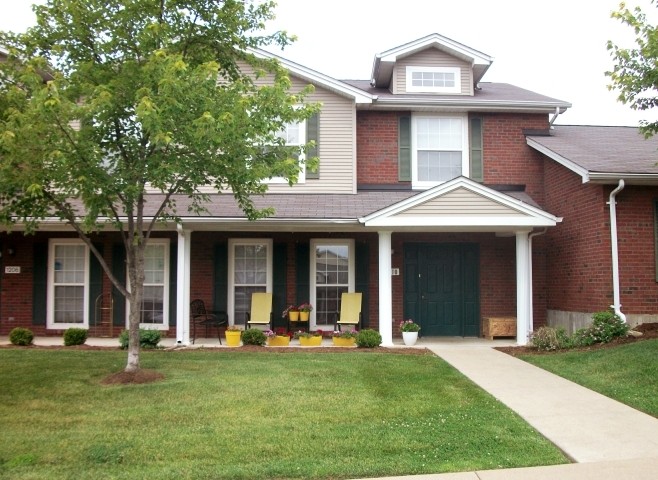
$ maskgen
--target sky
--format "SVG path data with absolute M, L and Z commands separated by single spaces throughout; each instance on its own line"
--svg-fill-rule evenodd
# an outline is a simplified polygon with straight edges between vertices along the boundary
M 652 121 L 658 120 L 658 111 L 637 112 L 617 101 L 617 93 L 608 90 L 609 80 L 604 73 L 613 68 L 613 61 L 606 47 L 608 39 L 624 47 L 633 47 L 634 34 L 630 28 L 610 16 L 619 7 L 619 0 L 474 0 L 467 2 L 436 0 L 404 0 L 396 3 L 377 0 L 277 0 L 276 19 L 268 25 L 268 31 L 283 30 L 298 37 L 297 42 L 283 51 L 271 50 L 282 57 L 337 79 L 370 79 L 374 55 L 433 33 L 437 33 L 493 57 L 494 61 L 482 81 L 508 83 L 571 103 L 572 107 L 558 117 L 556 124 L 575 125 L 637 125 L 641 119 Z M 22 31 L 34 23 L 30 0 L 0 0 L 0 30 Z M 658 8 L 648 0 L 627 0 L 628 7 L 640 6 L 655 25 L 658 18 Z M 396 10 L 386 6 L 396 4 Z

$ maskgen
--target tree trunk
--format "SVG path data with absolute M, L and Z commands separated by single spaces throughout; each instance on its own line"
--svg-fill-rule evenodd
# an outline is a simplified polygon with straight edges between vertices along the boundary
M 136 245 L 128 247 L 127 258 L 127 265 L 130 282 L 129 311 L 129 333 L 128 356 L 125 372 L 137 372 L 140 368 L 140 339 L 139 330 L 141 318 L 141 308 L 143 299 L 144 269 L 144 249 L 143 245 Z

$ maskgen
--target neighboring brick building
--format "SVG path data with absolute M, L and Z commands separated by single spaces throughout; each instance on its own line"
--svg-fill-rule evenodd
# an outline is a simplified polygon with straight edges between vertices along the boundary
M 230 195 L 211 194 L 207 216 L 185 215 L 187 198 L 176 199 L 183 218 L 180 230 L 174 224 L 157 233 L 149 250 L 150 273 L 143 315 L 145 328 L 158 328 L 185 344 L 190 338 L 189 303 L 199 297 L 212 310 L 227 311 L 230 323 L 243 324 L 251 292 L 273 292 L 275 325 L 285 325 L 279 314 L 290 303 L 312 302 L 311 329 L 331 329 L 342 291 L 362 291 L 364 324 L 378 330 L 389 345 L 401 319 L 413 318 L 429 336 L 479 336 L 483 317 L 517 317 L 517 342 L 526 343 L 530 330 L 546 323 L 575 327 L 615 302 L 611 248 L 609 196 L 622 178 L 627 184 L 617 197 L 620 303 L 633 324 L 658 316 L 655 257 L 656 141 L 644 141 L 634 129 L 552 126 L 554 119 L 572 105 L 510 85 L 480 82 L 492 61 L 491 57 L 435 33 L 376 55 L 371 81 L 339 81 L 280 58 L 297 89 L 311 82 L 316 88 L 310 100 L 323 102 L 318 120 L 299 125 L 301 140 L 316 139 L 320 162 L 318 172 L 304 172 L 294 187 L 272 182 L 268 194 L 255 200 L 258 207 L 274 206 L 276 214 L 262 221 L 248 222 Z M 40 335 L 58 335 L 69 326 L 89 327 L 91 335 L 117 335 L 126 325 L 126 304 L 103 273 L 98 261 L 67 227 L 54 222 L 32 237 L 0 232 L 0 335 L 17 326 L 27 326 Z M 117 278 L 125 278 L 125 254 L 117 233 L 95 234 L 96 245 Z

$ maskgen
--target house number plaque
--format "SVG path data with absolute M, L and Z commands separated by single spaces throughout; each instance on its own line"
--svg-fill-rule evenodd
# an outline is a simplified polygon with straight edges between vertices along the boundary
M 19 266 L 5 266 L 5 274 L 20 274 L 21 272 L 21 267 Z

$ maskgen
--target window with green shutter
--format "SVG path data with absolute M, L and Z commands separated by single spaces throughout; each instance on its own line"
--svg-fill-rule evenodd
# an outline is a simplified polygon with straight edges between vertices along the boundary
M 398 163 L 398 169 L 399 181 L 411 181 L 412 177 L 411 172 L 412 165 L 411 152 L 411 116 L 405 115 L 398 118 L 398 146 L 399 150 Z
M 483 172 L 483 149 L 482 126 L 482 118 L 478 117 L 470 118 L 470 178 L 475 181 L 482 182 L 484 181 Z
M 319 114 L 316 113 L 306 120 L 306 141 L 309 142 L 313 141 L 315 143 L 313 147 L 309 148 L 306 153 L 306 158 L 320 157 L 319 156 Z M 318 159 L 318 164 L 312 169 L 306 167 L 306 179 L 319 179 L 320 167 L 319 158 Z

